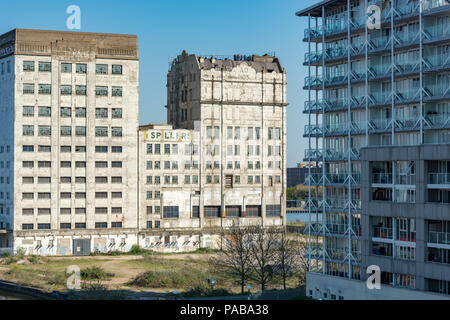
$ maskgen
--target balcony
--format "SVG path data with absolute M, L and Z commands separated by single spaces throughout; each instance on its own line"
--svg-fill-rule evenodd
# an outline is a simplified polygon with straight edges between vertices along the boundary
M 428 176 L 428 184 L 431 185 L 450 185 L 450 173 L 429 173 Z
M 374 238 L 389 239 L 393 239 L 393 228 L 381 227 L 375 226 L 377 227 L 373 227 L 373 236 Z
M 361 200 L 359 199 L 351 199 L 350 203 L 349 204 L 349 199 L 345 197 L 326 197 L 326 202 L 328 206 L 330 209 L 341 210 L 345 210 L 349 208 L 349 205 L 352 210 L 360 210 L 361 208 Z
M 373 173 L 372 176 L 372 184 L 389 184 L 389 185 L 393 183 L 393 177 L 392 173 Z
M 450 115 L 448 114 L 439 114 L 435 113 L 437 114 L 427 114 L 425 117 L 425 126 L 427 126 L 431 128 L 442 128 L 450 126 Z
M 428 240 L 429 243 L 439 244 L 450 245 L 450 233 L 446 232 L 443 232 L 429 231 L 429 235 Z

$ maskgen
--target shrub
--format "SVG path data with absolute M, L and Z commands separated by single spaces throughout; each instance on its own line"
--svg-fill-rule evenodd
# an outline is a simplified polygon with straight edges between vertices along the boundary
M 92 267 L 89 267 L 81 270 L 80 274 L 82 280 L 86 280 L 90 281 L 95 280 L 107 280 L 115 276 L 111 273 L 107 273 L 103 268 L 95 266 Z
M 19 258 L 19 260 L 24 258 L 26 253 L 26 249 L 19 247 L 16 251 L 16 252 L 15 256 Z
M 218 288 L 214 289 L 209 286 L 202 284 L 189 289 L 189 290 L 183 293 L 182 296 L 186 298 L 208 297 L 219 297 L 232 295 L 232 293 L 231 292 L 224 288 Z
M 147 250 L 144 249 L 138 245 L 133 245 L 130 251 L 129 250 L 129 254 L 136 255 L 141 255 L 147 253 Z
M 6 258 L 12 257 L 11 256 L 11 252 L 7 250 L 8 251 L 4 251 L 1 256 L 1 257 Z
M 167 271 L 148 271 L 137 276 L 132 280 L 128 284 L 133 286 L 145 288 L 179 288 L 187 286 L 191 280 L 188 275 L 183 272 Z

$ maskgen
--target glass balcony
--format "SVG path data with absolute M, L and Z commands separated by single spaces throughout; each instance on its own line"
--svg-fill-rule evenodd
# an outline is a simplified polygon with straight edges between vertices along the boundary
M 322 26 L 318 26 L 316 27 L 308 28 L 304 30 L 304 38 L 307 39 L 313 39 L 317 38 L 322 37 L 323 33 L 323 28 Z
M 426 125 L 427 125 L 431 127 L 442 127 L 446 125 L 450 125 L 450 115 L 448 114 L 430 114 L 426 116 L 425 115 Z
M 322 125 L 320 124 L 318 125 L 306 125 L 305 127 L 304 136 L 309 136 L 309 135 L 313 136 L 322 135 Z
M 429 231 L 429 237 L 428 242 L 430 243 L 441 244 L 450 245 L 450 233 L 444 232 Z
M 428 10 L 440 7 L 449 5 L 449 3 L 445 0 L 424 0 L 423 3 L 423 11 Z
M 324 132 L 329 133 L 338 133 L 347 132 L 348 130 L 348 124 L 346 123 L 336 123 L 334 124 L 327 124 L 325 128 L 326 131 Z
M 308 185 L 310 181 L 311 183 L 311 185 L 316 185 L 321 184 L 321 180 L 323 175 L 320 173 L 312 173 L 311 175 L 306 177 L 305 180 L 304 185 Z
M 425 69 L 429 69 L 441 67 L 445 67 L 450 66 L 450 56 L 448 55 L 438 54 L 434 54 L 432 55 L 428 55 L 424 57 L 424 67 Z
M 322 100 L 317 100 L 319 101 L 313 100 L 309 101 L 305 101 L 304 106 L 304 111 L 305 113 L 314 112 L 320 112 L 324 110 L 326 106 L 326 103 Z
M 324 80 L 322 76 L 320 75 L 321 76 L 317 76 L 305 77 L 305 87 L 318 87 L 322 86 Z
M 450 26 L 448 25 L 442 24 L 439 24 L 430 26 L 424 28 L 424 38 L 429 40 L 433 38 L 443 37 L 448 36 L 450 35 Z
M 393 174 L 391 173 L 376 173 L 372 174 L 372 183 L 375 184 L 392 184 L 393 182 Z
M 403 129 L 414 128 L 418 126 L 419 124 L 418 125 L 419 118 L 415 117 L 410 117 L 412 118 L 399 118 L 395 120 L 396 124 L 399 129 Z
M 317 52 L 306 52 L 305 55 L 305 60 L 304 60 L 306 64 L 312 64 L 317 63 L 322 61 L 323 55 L 323 51 L 319 51 Z
M 388 239 L 393 239 L 393 230 L 392 228 L 380 227 L 373 227 L 373 237 L 377 238 Z
M 370 93 L 369 98 L 369 104 L 371 105 L 375 105 L 390 104 L 391 102 L 391 93 L 390 91 L 382 92 L 378 92 L 374 91 Z
M 428 184 L 445 185 L 450 184 L 450 173 L 429 173 L 428 178 Z
M 327 197 L 326 199 L 327 205 L 331 208 L 340 210 L 341 209 L 348 209 L 348 198 L 344 197 Z M 361 208 L 361 200 L 359 199 L 351 199 L 351 202 L 350 207 L 355 210 L 360 210 Z
M 321 149 L 306 149 L 305 152 L 305 156 L 304 160 L 306 161 L 310 160 L 313 161 L 318 161 L 322 160 L 323 154 L 323 150 Z
M 327 252 L 330 258 L 331 259 L 335 260 L 339 260 L 343 261 L 346 259 L 347 255 L 347 251 L 344 249 L 331 248 L 327 248 Z

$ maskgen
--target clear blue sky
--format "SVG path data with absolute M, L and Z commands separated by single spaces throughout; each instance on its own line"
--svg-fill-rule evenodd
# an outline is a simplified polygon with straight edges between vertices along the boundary
M 166 77 L 169 59 L 178 55 L 184 50 L 188 52 L 205 55 L 260 54 L 275 52 L 286 69 L 288 77 L 288 100 L 290 104 L 287 111 L 288 159 L 288 166 L 293 166 L 302 159 L 306 142 L 302 135 L 307 120 L 302 111 L 306 93 L 301 90 L 307 70 L 302 65 L 306 45 L 301 42 L 307 18 L 296 18 L 295 12 L 317 1 L 295 0 L 233 0 L 223 1 L 201 0 L 155 0 L 145 1 L 129 0 L 125 1 L 111 0 L 31 1 L 9 1 L 0 14 L 0 34 L 15 28 L 66 30 L 66 8 L 73 3 L 81 8 L 82 19 L 81 32 L 92 32 L 136 34 L 139 40 L 140 54 L 140 124 L 166 121 L 166 113 L 163 107 L 166 103 Z

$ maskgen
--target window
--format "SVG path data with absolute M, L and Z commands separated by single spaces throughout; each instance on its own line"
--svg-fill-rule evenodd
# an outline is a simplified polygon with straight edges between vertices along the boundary
M 71 146 L 61 146 L 61 149 L 60 149 L 62 153 L 70 153 L 71 151 Z
M 190 177 L 188 174 L 186 177 L 185 175 L 184 183 L 186 184 L 190 184 Z
M 33 61 L 24 61 L 23 66 L 23 71 L 31 71 L 31 72 L 35 71 L 35 62 Z
M 23 177 L 22 179 L 22 183 L 25 184 L 34 184 L 34 178 L 32 177 Z
M 38 126 L 38 135 L 41 136 L 51 136 L 51 126 Z
M 148 215 L 154 214 L 153 213 L 153 207 L 151 206 L 147 206 L 147 211 L 146 211 Z
M 96 127 L 95 129 L 96 137 L 107 137 L 108 135 L 108 128 L 106 127 Z
M 72 73 L 72 64 L 70 63 L 61 63 L 61 72 L 64 73 Z
M 123 133 L 122 132 L 122 127 L 112 127 L 112 137 L 122 137 Z
M 112 117 L 113 119 L 122 118 L 122 108 L 113 108 L 112 111 Z
M 152 229 L 153 227 L 152 221 L 147 221 L 147 229 Z
M 51 152 L 51 146 L 40 146 L 42 145 L 38 146 L 38 152 L 47 152 L 45 153 Z
M 112 222 L 111 224 L 111 228 L 122 228 L 122 222 Z
M 51 199 L 51 193 L 38 193 L 38 199 Z
M 71 177 L 61 177 L 60 182 L 63 184 L 70 184 L 72 180 Z
M 63 215 L 70 215 L 71 213 L 71 208 L 60 208 L 60 214 Z
M 86 214 L 86 208 L 76 208 L 75 210 L 75 214 Z
M 122 162 L 120 161 L 114 161 L 112 162 L 111 163 L 111 167 L 114 168 L 122 168 Z
M 69 161 L 61 161 L 61 168 L 70 168 L 71 166 L 71 162 Z
M 95 166 L 97 168 L 107 168 L 108 166 L 108 162 L 104 161 L 96 161 Z
M 96 118 L 108 118 L 108 109 L 106 108 L 96 108 Z
M 23 193 L 22 195 L 22 199 L 25 200 L 34 199 L 34 193 Z
M 164 154 L 169 155 L 170 155 L 170 144 L 165 144 L 164 147 Z
M 95 224 L 95 228 L 98 229 L 106 229 L 107 227 L 107 222 L 96 222 Z
M 34 152 L 34 146 L 23 146 L 23 152 Z
M 51 94 L 51 85 L 49 84 L 39 84 L 38 87 L 38 93 L 41 94 L 49 94 L 47 95 Z
M 76 85 L 75 88 L 76 95 L 78 95 L 85 96 L 86 94 L 86 86 L 84 85 Z
M 122 198 L 122 192 L 112 192 L 111 194 L 112 198 Z
M 95 209 L 95 213 L 98 214 L 107 214 L 108 212 L 108 208 L 104 207 L 96 207 Z
M 257 205 L 247 205 L 246 208 L 246 216 L 249 217 L 261 217 L 261 206 Z
M 76 108 L 76 117 L 79 118 L 86 118 L 86 108 Z
M 51 177 L 38 177 L 38 184 L 50 184 L 51 182 Z
M 34 215 L 34 209 L 30 208 L 32 209 L 28 209 L 24 208 L 23 210 L 22 208 L 22 215 Z
M 75 183 L 80 184 L 85 184 L 86 182 L 86 177 L 76 177 L 75 179 Z
M 111 213 L 114 214 L 122 214 L 122 207 L 112 207 L 111 209 Z
M 281 140 L 281 128 L 275 128 L 275 139 L 277 140 Z
M 96 86 L 96 95 L 99 96 L 108 96 L 108 87 L 104 86 Z
M 219 206 L 205 206 L 204 209 L 204 214 L 205 218 L 219 218 L 220 216 L 221 207 Z
M 61 192 L 60 197 L 62 199 L 70 199 L 71 197 L 71 193 L 69 192 Z
M 123 69 L 122 65 L 112 65 L 112 74 L 117 75 L 122 75 L 123 73 Z
M 72 95 L 72 86 L 68 85 L 61 85 L 60 91 L 61 93 L 61 95 Z
M 34 229 L 34 225 L 32 224 L 22 224 L 22 230 L 32 230 Z
M 153 198 L 153 194 L 152 191 L 147 191 L 146 196 L 147 199 L 152 199 Z
M 23 94 L 34 94 L 35 90 L 34 84 L 24 84 L 23 87 Z
M 64 118 L 70 118 L 72 115 L 72 109 L 67 107 L 62 107 L 61 110 L 61 117 Z
M 82 161 L 76 161 L 75 165 L 76 163 L 76 166 L 74 167 L 79 168 L 86 168 L 86 162 Z
M 86 223 L 75 223 L 75 229 L 86 229 Z
M 33 168 L 34 166 L 34 162 L 32 161 L 23 161 L 23 167 L 26 168 Z
M 68 126 L 62 126 L 61 129 L 61 136 L 71 136 L 72 134 L 72 127 Z
M 103 199 L 108 198 L 108 196 L 107 192 L 96 192 L 95 194 L 95 198 L 99 199 Z
M 103 184 L 108 183 L 108 177 L 96 177 L 95 180 L 96 183 Z
M 281 216 L 281 205 L 267 205 L 266 208 L 266 215 L 268 216 L 277 217 Z
M 163 218 L 179 218 L 179 207 L 177 206 L 164 206 L 163 211 Z
M 51 62 L 39 62 L 39 71 L 42 72 L 51 72 Z
M 97 64 L 96 67 L 96 74 L 108 74 L 108 65 L 106 64 Z
M 76 73 L 82 74 L 86 74 L 87 72 L 87 65 L 85 64 L 76 64 Z
M 226 206 L 226 217 L 240 217 L 241 215 L 241 206 Z
M 34 115 L 34 107 L 32 106 L 24 106 L 23 109 L 23 116 L 26 117 L 33 117 Z
M 39 117 L 51 117 L 51 108 L 49 107 L 39 107 L 38 109 L 38 113 Z
M 62 229 L 66 230 L 71 229 L 71 223 L 60 223 L 60 229 Z
M 97 154 L 98 153 L 107 153 L 108 151 L 108 147 L 106 146 L 96 146 L 95 150 Z
M 153 152 L 153 145 L 151 144 L 147 144 L 147 154 L 152 154 Z
M 114 87 L 113 85 L 112 90 L 112 96 L 115 97 L 122 97 L 123 93 L 123 88 L 121 87 Z
M 74 129 L 76 129 L 76 136 L 86 136 L 86 127 L 82 126 L 78 126 Z
M 233 188 L 233 175 L 226 175 L 225 178 L 225 188 Z
M 50 168 L 51 166 L 51 162 L 49 161 L 39 161 L 38 163 L 38 167 L 41 168 Z
M 123 148 L 120 146 L 114 146 L 111 148 L 111 152 L 114 153 L 122 153 Z
M 111 183 L 120 184 L 122 183 L 122 177 L 111 177 Z
M 23 136 L 34 136 L 34 126 L 32 125 L 24 125 L 23 128 Z

